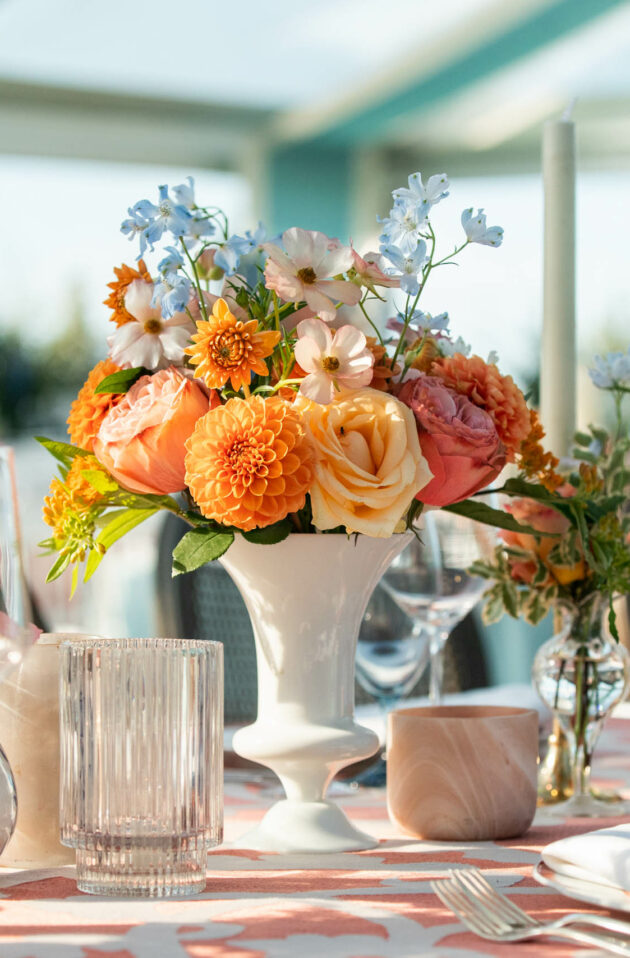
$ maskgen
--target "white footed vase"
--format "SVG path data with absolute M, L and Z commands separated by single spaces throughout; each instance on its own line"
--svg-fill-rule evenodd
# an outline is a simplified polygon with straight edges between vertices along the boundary
M 252 544 L 239 535 L 221 561 L 241 592 L 252 621 L 256 645 L 258 676 L 258 715 L 255 723 L 236 732 L 233 748 L 240 756 L 270 767 L 279 776 L 287 796 L 268 811 L 261 823 L 241 841 L 245 848 L 283 852 L 339 852 L 374 847 L 377 841 L 356 829 L 337 805 L 324 798 L 329 784 L 339 770 L 374 753 L 379 746 L 378 736 L 354 722 L 354 672 L 357 635 L 370 595 L 390 562 L 409 543 L 412 532 L 381 539 L 343 534 L 293 534 L 275 546 Z

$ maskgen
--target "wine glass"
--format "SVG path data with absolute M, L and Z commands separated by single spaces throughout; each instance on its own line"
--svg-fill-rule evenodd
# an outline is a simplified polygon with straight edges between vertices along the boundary
M 451 631 L 475 606 L 485 588 L 484 580 L 469 573 L 468 569 L 473 562 L 491 554 L 496 538 L 494 529 L 460 515 L 442 510 L 430 510 L 423 516 L 424 524 L 418 531 L 418 536 L 402 554 L 395 559 L 381 581 L 389 593 L 404 612 L 430 632 L 430 663 L 429 698 L 432 705 L 439 705 L 442 700 L 444 657 L 444 648 Z
M 409 694 L 428 663 L 430 634 L 421 621 L 409 618 L 380 584 L 375 590 L 368 604 L 358 637 L 356 657 L 356 676 L 361 687 L 376 699 L 386 727 L 387 713 Z M 375 763 L 354 778 L 361 785 L 376 786 L 384 784 L 386 776 L 386 763 L 383 749 Z
M 32 623 L 32 614 L 22 568 L 13 449 L 0 444 L 0 682 L 21 662 L 26 651 L 37 638 L 38 631 Z M 17 814 L 17 800 L 14 781 L 6 755 L 0 746 L 0 854 L 13 833 Z

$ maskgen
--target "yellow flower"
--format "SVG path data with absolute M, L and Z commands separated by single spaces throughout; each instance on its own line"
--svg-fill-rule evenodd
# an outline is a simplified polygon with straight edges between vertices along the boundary
M 414 496 L 433 477 L 420 448 L 414 415 L 411 410 L 389 394 L 368 387 L 339 394 L 331 404 L 323 405 L 298 397 L 295 406 L 301 411 L 317 453 L 315 478 L 310 491 L 314 525 L 322 530 L 344 526 L 348 532 L 361 532 L 373 537 L 388 537 L 393 533 Z
M 234 316 L 225 300 L 217 299 L 208 322 L 200 319 L 197 323 L 197 333 L 191 337 L 193 345 L 184 350 L 191 358 L 191 364 L 197 367 L 194 374 L 210 388 L 221 389 L 229 380 L 235 391 L 249 385 L 252 373 L 264 376 L 270 374 L 264 358 L 271 354 L 281 335 L 278 331 L 258 331 L 257 320 L 243 321 Z

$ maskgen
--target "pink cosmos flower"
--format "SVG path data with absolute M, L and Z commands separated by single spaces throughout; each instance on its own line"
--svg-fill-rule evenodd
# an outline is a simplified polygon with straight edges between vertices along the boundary
M 325 404 L 332 402 L 336 388 L 355 389 L 371 383 L 374 356 L 367 347 L 365 335 L 354 326 L 345 325 L 333 332 L 321 319 L 305 319 L 297 326 L 298 340 L 295 345 L 295 358 L 299 365 L 307 374 L 300 384 L 300 393 L 314 402 Z
M 154 370 L 163 369 L 173 364 L 183 365 L 185 347 L 189 345 L 191 335 L 196 331 L 194 325 L 185 313 L 179 312 L 167 319 L 162 316 L 159 303 L 152 306 L 153 286 L 143 280 L 135 280 L 129 286 L 125 296 L 125 308 L 134 320 L 120 325 L 108 340 L 111 359 L 122 368 L 144 367 Z
M 282 239 L 284 250 L 272 243 L 262 245 L 268 254 L 265 270 L 266 286 L 277 293 L 285 302 L 304 300 L 311 309 L 326 322 L 334 320 L 336 312 L 335 302 L 342 302 L 348 305 L 356 305 L 361 297 L 361 290 L 356 284 L 342 280 L 329 278 L 348 271 L 353 264 L 353 254 L 349 247 L 335 246 L 330 238 L 318 231 L 309 231 L 294 227 L 284 232 Z
M 352 247 L 354 275 L 353 280 L 371 289 L 375 286 L 380 286 L 394 288 L 400 288 L 400 277 L 386 275 L 381 268 L 382 257 L 379 253 L 373 252 L 367 252 L 363 258 Z

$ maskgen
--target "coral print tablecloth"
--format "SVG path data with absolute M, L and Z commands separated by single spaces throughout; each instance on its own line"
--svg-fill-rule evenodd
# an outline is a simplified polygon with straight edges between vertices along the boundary
M 528 834 L 519 840 L 465 844 L 412 841 L 397 834 L 387 819 L 383 792 L 375 790 L 352 794 L 338 790 L 336 798 L 358 824 L 381 840 L 373 851 L 329 856 L 284 856 L 256 853 L 230 846 L 258 820 L 275 796 L 273 789 L 238 772 L 226 771 L 226 844 L 209 855 L 206 892 L 193 899 L 158 901 L 96 898 L 78 893 L 71 868 L 33 872 L 0 869 L 0 955 L 4 958 L 273 958 L 417 958 L 424 955 L 449 958 L 491 955 L 525 958 L 597 954 L 592 950 L 544 940 L 517 945 L 492 945 L 467 932 L 431 891 L 430 881 L 453 865 L 476 865 L 501 882 L 519 905 L 540 918 L 575 908 L 569 900 L 535 882 L 531 873 L 542 847 L 554 839 L 604 825 L 596 820 L 552 823 L 540 812 Z M 612 719 L 597 750 L 595 773 L 597 781 L 630 794 L 630 719 Z

